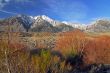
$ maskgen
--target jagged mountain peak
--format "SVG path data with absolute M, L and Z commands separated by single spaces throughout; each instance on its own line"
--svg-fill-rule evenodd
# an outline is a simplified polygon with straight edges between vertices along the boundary
M 45 15 L 39 15 L 37 16 L 32 17 L 36 20 L 36 19 L 41 18 L 45 20 L 52 21 L 54 20 L 49 17 Z
M 46 21 L 53 25 L 54 26 L 58 25 L 62 22 L 60 22 L 49 17 L 45 15 L 37 15 L 39 16 L 35 16 L 34 18 L 36 22 Z

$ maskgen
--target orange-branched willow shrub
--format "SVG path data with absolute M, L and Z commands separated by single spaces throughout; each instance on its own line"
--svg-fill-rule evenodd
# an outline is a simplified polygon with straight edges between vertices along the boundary
M 83 49 L 85 49 L 83 47 L 85 46 L 86 42 L 86 37 L 84 36 L 86 36 L 84 32 L 83 34 L 83 32 L 79 30 L 74 30 L 76 31 L 65 32 L 60 34 L 57 39 L 55 49 L 56 50 L 60 51 L 62 54 L 67 55 L 68 53 L 72 53 L 76 54 L 77 53 Z
M 110 36 L 100 36 L 96 37 L 90 40 L 89 38 L 89 41 L 86 45 L 84 51 L 86 53 L 85 58 L 85 62 L 88 64 L 95 63 L 100 64 L 98 63 L 110 64 Z

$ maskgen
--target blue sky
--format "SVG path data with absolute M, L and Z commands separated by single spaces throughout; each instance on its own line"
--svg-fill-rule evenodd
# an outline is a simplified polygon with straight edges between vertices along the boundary
M 32 16 L 42 15 L 46 15 L 56 20 L 63 21 L 76 22 L 83 23 L 87 23 L 96 19 L 101 18 L 110 18 L 110 0 L 0 0 L 0 18 L 4 18 L 15 15 L 20 14 L 24 14 Z

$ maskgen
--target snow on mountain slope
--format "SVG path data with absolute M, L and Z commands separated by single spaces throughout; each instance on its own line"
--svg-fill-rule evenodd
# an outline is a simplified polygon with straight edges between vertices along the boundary
M 31 25 L 33 22 L 33 18 L 29 16 L 23 15 L 18 15 L 16 16 L 22 20 L 22 22 L 27 23 L 27 25 Z
M 40 21 L 44 20 L 48 22 L 54 26 L 56 26 L 60 24 L 61 22 L 54 20 L 45 15 L 40 15 L 42 16 L 35 16 L 34 19 L 39 22 Z
M 86 30 L 87 25 L 86 24 L 74 23 L 64 21 L 61 23 L 67 24 L 65 25 L 70 25 L 75 28 L 83 30 Z

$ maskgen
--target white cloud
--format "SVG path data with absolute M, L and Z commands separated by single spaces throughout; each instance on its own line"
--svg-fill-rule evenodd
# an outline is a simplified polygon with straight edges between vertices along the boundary
M 21 4 L 24 3 L 22 4 L 30 2 L 33 0 L 0 0 L 0 12 L 1 12 L 9 14 L 17 14 L 19 13 L 12 12 L 5 10 L 4 11 L 4 7 L 8 5 L 12 2 Z

